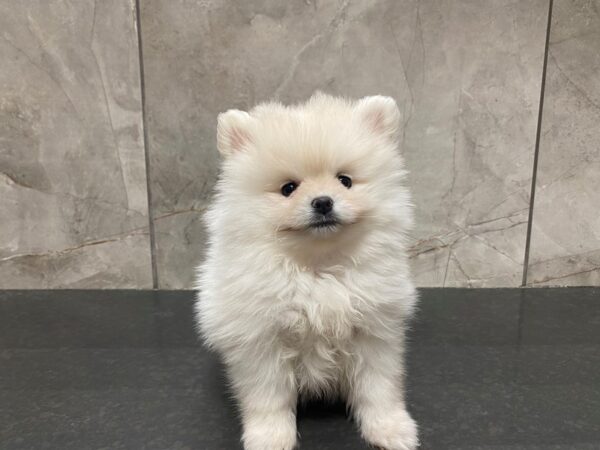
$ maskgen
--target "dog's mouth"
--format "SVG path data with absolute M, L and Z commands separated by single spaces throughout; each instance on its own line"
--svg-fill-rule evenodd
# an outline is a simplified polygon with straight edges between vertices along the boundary
M 315 229 L 320 230 L 333 229 L 342 224 L 339 220 L 332 218 L 326 218 L 328 219 L 323 219 L 316 221 L 311 222 L 308 226 L 309 229 Z
M 331 233 L 336 232 L 347 226 L 353 225 L 355 221 L 346 221 L 332 215 L 322 217 L 315 217 L 311 218 L 310 222 L 297 226 L 281 227 L 277 230 L 280 232 L 309 232 L 314 235 L 327 235 Z

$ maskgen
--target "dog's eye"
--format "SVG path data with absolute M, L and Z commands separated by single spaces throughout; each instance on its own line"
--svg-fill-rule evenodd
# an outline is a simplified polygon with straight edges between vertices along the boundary
M 294 182 L 291 182 L 287 183 L 281 187 L 281 194 L 286 197 L 288 197 L 297 189 L 298 185 L 298 184 Z
M 351 188 L 352 184 L 352 179 L 349 177 L 345 175 L 338 175 L 338 179 L 347 189 Z

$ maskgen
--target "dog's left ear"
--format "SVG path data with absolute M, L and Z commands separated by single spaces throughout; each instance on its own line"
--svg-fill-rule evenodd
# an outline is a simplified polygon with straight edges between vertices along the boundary
M 238 110 L 229 110 L 226 112 L 219 114 L 217 128 L 217 145 L 218 149 L 223 156 L 228 157 L 237 152 L 245 150 L 248 146 L 252 144 L 252 132 L 254 120 L 247 112 Z
M 358 101 L 355 108 L 360 118 L 369 128 L 374 134 L 385 135 L 393 138 L 400 129 L 401 118 L 401 114 L 397 105 L 394 99 L 390 97 L 377 95 L 365 97 Z

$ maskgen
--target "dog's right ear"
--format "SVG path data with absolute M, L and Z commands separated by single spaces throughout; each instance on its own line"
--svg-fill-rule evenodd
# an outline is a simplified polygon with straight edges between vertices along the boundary
M 373 133 L 377 135 L 396 136 L 401 124 L 401 113 L 394 99 L 384 96 L 377 95 L 365 97 L 358 101 L 356 105 L 356 110 L 363 121 Z
M 217 145 L 218 149 L 223 156 L 228 157 L 235 153 L 245 150 L 252 142 L 252 131 L 254 119 L 246 112 L 238 110 L 229 110 L 226 112 L 219 114 L 217 128 Z

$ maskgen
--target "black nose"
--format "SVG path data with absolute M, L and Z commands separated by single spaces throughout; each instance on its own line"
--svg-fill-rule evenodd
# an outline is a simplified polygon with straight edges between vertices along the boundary
M 325 215 L 332 211 L 334 202 L 332 198 L 327 196 L 322 196 L 312 199 L 311 205 L 315 212 Z

